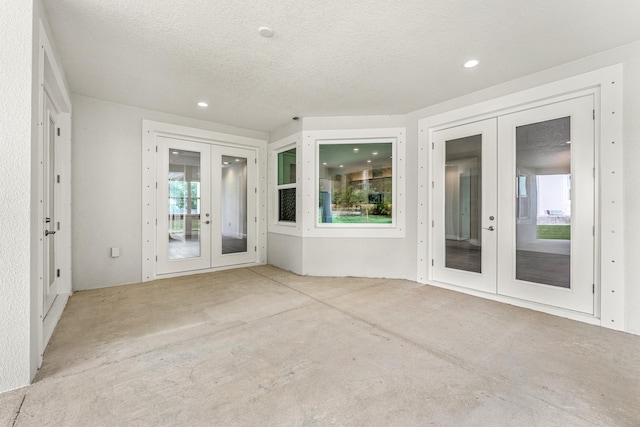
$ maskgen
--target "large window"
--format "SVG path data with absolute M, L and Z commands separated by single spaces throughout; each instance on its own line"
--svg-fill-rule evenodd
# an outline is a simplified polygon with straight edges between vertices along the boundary
M 390 141 L 381 140 L 369 141 L 334 141 L 328 142 L 318 141 L 318 188 L 318 224 L 374 224 L 391 225 L 393 221 L 393 156 L 394 144 Z
M 283 222 L 296 222 L 296 148 L 292 148 L 278 153 L 278 176 L 277 181 L 278 203 L 278 221 Z

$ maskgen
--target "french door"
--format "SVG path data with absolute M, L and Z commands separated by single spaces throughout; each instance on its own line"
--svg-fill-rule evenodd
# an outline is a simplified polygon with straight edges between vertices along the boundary
M 433 279 L 439 281 L 543 304 L 593 314 L 594 310 L 594 173 L 595 169 L 594 146 L 593 96 L 589 95 L 434 132 L 433 181 Z
M 57 249 L 57 240 L 55 234 L 60 228 L 60 223 L 57 217 L 57 208 L 56 189 L 57 183 L 56 142 L 58 126 L 58 112 L 45 91 L 45 110 L 44 115 L 45 123 L 43 127 L 44 134 L 43 145 L 43 207 L 44 219 L 43 256 L 44 260 L 43 295 L 43 312 L 45 318 L 60 291 L 60 272 L 56 255 Z
M 256 180 L 255 151 L 168 137 L 158 137 L 157 178 L 157 274 L 163 274 L 190 271 L 255 262 L 256 256 L 255 238 L 256 230 Z

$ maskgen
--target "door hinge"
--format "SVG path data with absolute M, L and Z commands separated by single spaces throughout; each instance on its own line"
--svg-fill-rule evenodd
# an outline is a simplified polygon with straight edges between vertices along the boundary
M 156 262 L 158 261 L 158 257 L 156 254 L 155 258 Z
M 592 226 L 592 235 L 595 236 L 595 226 Z
M 595 284 L 592 284 L 592 293 L 595 294 Z
M 57 136 L 61 136 L 61 130 L 58 126 L 57 131 Z
M 57 175 L 56 180 L 57 183 L 59 184 L 61 182 L 60 177 L 60 175 Z
M 594 121 L 596 117 L 596 113 L 594 108 L 593 110 L 593 119 Z
M 257 158 L 254 159 L 254 164 L 257 164 Z
M 158 184 L 156 181 L 155 186 L 156 190 L 158 188 Z
M 257 194 L 257 188 L 254 188 L 254 193 Z
M 432 260 L 431 265 L 434 266 L 434 261 L 432 258 L 431 262 Z
M 155 220 L 155 224 L 157 227 L 158 222 L 157 217 Z
M 257 217 L 254 217 L 254 222 L 257 223 Z
M 432 142 L 432 150 L 436 149 L 435 148 L 435 144 L 436 143 Z
M 56 273 L 56 277 L 59 278 L 61 274 L 60 271 L 60 269 L 57 269 Z
M 434 227 L 435 226 L 434 221 L 433 219 L 432 221 L 432 227 Z
M 56 227 L 57 231 L 61 230 L 60 229 L 60 222 L 57 222 Z
M 435 187 L 435 183 L 436 182 L 432 181 L 432 189 L 436 188 Z
M 158 146 L 155 146 L 155 150 L 157 154 L 158 151 Z
M 254 246 L 254 251 L 257 252 L 257 246 Z

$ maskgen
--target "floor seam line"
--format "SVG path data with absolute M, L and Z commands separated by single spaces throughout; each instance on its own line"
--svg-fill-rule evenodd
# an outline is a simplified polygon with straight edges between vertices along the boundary
M 13 427 L 15 426 L 19 417 L 23 406 L 27 396 L 29 389 L 27 389 L 23 397 L 19 406 L 13 419 L 13 421 L 11 425 Z M 32 385 L 28 386 L 31 387 L 31 386 Z
M 506 377 L 500 376 L 499 374 L 491 375 L 492 371 L 482 368 L 475 368 L 467 362 L 445 352 L 417 342 L 394 331 L 392 331 L 378 324 L 371 322 L 356 315 L 348 312 L 320 299 L 290 286 L 278 280 L 255 271 L 250 268 L 253 273 L 310 298 L 351 318 L 359 321 L 369 326 L 424 350 L 436 357 L 443 359 L 466 371 L 484 378 L 492 379 L 506 385 L 510 385 Z M 547 404 L 552 405 L 562 411 L 573 415 L 588 422 L 592 421 L 574 413 L 571 413 L 561 406 L 555 403 L 533 394 L 526 390 L 513 384 L 513 387 L 518 389 L 522 393 Z

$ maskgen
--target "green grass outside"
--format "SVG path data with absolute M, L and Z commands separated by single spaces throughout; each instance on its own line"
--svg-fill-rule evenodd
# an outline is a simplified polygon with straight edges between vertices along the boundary
M 537 225 L 537 239 L 543 239 L 570 240 L 570 225 Z

